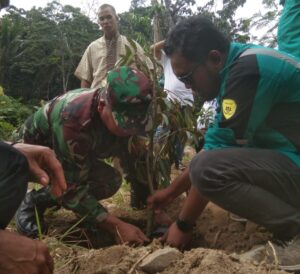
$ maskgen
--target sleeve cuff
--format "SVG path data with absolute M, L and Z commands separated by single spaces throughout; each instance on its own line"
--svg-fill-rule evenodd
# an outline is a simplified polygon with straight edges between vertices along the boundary
M 106 218 L 108 214 L 107 212 L 104 212 L 100 214 L 96 217 L 96 222 L 98 223 L 102 223 Z

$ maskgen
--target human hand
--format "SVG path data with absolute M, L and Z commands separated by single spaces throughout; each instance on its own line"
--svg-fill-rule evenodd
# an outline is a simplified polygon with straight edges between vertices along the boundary
M 146 154 L 147 151 L 149 146 L 149 138 L 141 136 L 134 136 L 131 143 L 130 144 L 131 148 L 131 153 L 134 155 L 141 155 Z
M 149 196 L 147 200 L 147 204 L 149 208 L 153 208 L 155 211 L 160 210 L 164 208 L 173 201 L 173 198 L 168 188 L 167 188 L 160 190 L 156 191 L 153 195 Z
M 21 143 L 18 143 L 13 146 L 22 153 L 27 159 L 29 166 L 30 173 L 44 186 L 48 185 L 51 180 L 51 189 L 52 193 L 56 196 L 61 196 L 67 187 L 62 167 L 60 163 L 57 159 L 54 153 L 50 148 L 42 146 L 25 144 Z
M 15 233 L 3 230 L 0 230 L 0 273 L 20 274 L 49 274 L 53 273 L 54 267 L 53 260 L 46 245 L 42 242 L 37 240 L 33 240 Z
M 141 245 L 145 243 L 150 241 L 142 231 L 137 227 L 128 223 L 121 221 L 115 228 L 115 238 L 117 242 L 117 243 L 121 244 L 136 245 Z
M 162 210 L 155 210 L 154 212 L 154 216 L 155 224 L 160 225 L 170 226 L 171 225 L 173 221 L 172 220 L 167 214 L 167 213 Z
M 192 231 L 190 232 L 182 232 L 177 226 L 175 222 L 170 226 L 170 227 L 166 233 L 165 235 L 160 238 L 160 241 L 172 247 L 178 248 L 178 249 L 182 250 L 191 242 L 192 236 Z

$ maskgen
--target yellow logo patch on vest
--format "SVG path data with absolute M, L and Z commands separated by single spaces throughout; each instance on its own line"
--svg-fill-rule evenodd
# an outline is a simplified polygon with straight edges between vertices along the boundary
M 228 119 L 232 117 L 235 113 L 237 106 L 235 101 L 231 99 L 224 99 L 222 102 L 222 108 L 223 114 L 226 120 L 227 119 Z

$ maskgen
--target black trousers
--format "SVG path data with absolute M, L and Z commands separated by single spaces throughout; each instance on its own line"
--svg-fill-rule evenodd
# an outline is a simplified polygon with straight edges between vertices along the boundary
M 289 239 L 300 233 L 300 168 L 293 163 L 289 158 L 280 153 L 271 150 L 243 148 L 224 149 L 202 152 L 195 156 L 190 165 L 190 177 L 193 185 L 195 185 L 202 195 L 219 206 L 238 215 L 246 218 L 265 227 L 269 230 L 274 233 L 274 236 L 280 239 Z
M 25 156 L 13 147 L 2 142 L 0 142 L 0 229 L 4 229 L 8 224 L 13 217 L 16 211 L 24 197 L 26 193 L 28 181 L 28 164 Z

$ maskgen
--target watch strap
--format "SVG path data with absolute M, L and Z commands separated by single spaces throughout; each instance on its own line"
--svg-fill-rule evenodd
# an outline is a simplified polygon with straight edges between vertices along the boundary
M 176 224 L 179 230 L 181 230 L 183 232 L 190 232 L 192 231 L 194 226 L 195 226 L 195 223 L 192 223 L 180 218 L 179 218 L 176 220 Z

